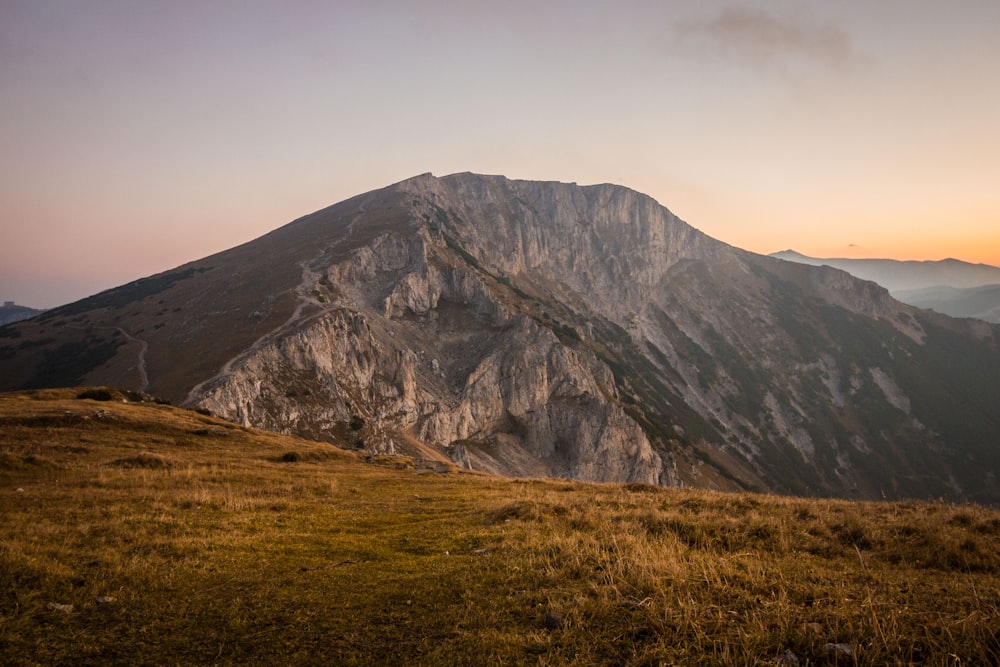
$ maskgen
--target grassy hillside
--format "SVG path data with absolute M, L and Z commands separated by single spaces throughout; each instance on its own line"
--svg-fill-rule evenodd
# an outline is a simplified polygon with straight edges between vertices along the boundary
M 162 405 L 77 398 L 78 389 L 0 395 L 0 654 L 5 664 L 631 664 L 639 665 L 1000 664 L 1000 511 L 938 503 L 857 503 L 623 486 L 492 478 L 401 458 L 366 460 L 328 445 L 248 430 L 207 416 Z

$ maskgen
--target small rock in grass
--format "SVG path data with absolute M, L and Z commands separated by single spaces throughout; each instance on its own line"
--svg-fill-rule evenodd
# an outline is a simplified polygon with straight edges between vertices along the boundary
M 52 602 L 46 603 L 46 609 L 50 611 L 57 611 L 67 613 L 71 613 L 75 607 L 71 604 L 61 604 Z
M 793 651 L 787 649 L 777 658 L 777 664 L 783 667 L 799 667 L 800 663 L 799 659 Z
M 564 622 L 564 618 L 561 613 L 550 610 L 546 612 L 543 623 L 547 629 L 557 629 L 563 626 Z
M 853 658 L 853 651 L 850 645 L 846 643 L 827 643 L 824 648 L 828 657 L 834 659 L 849 658 Z
M 96 598 L 97 604 L 110 604 L 116 601 L 116 597 L 106 595 L 104 596 L 100 596 Z

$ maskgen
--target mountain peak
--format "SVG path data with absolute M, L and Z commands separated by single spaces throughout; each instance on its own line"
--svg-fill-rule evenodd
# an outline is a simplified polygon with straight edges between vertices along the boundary
M 621 186 L 528 181 L 462 172 L 439 178 L 427 173 L 332 205 L 248 243 L 5 328 L 0 344 L 0 382 L 4 388 L 81 384 L 114 385 L 157 394 L 247 424 L 378 453 L 395 453 L 497 473 L 855 497 L 928 496 L 999 501 L 993 480 L 1000 456 L 988 446 L 1000 433 L 989 392 L 1000 371 L 997 328 L 922 312 L 893 301 L 883 288 L 833 269 L 780 261 L 733 248 L 694 229 L 648 196 Z

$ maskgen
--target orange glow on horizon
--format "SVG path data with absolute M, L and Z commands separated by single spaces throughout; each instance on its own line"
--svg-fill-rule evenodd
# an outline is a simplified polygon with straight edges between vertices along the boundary
M 964 229 L 962 234 L 949 237 L 945 234 L 933 235 L 926 228 L 923 233 L 900 237 L 892 236 L 874 239 L 869 243 L 850 244 L 838 247 L 815 245 L 818 250 L 823 250 L 826 257 L 865 258 L 881 258 L 902 260 L 931 261 L 954 259 L 970 263 L 977 263 L 1000 266 L 1000 233 L 994 229 L 983 229 L 974 237 L 971 229 Z

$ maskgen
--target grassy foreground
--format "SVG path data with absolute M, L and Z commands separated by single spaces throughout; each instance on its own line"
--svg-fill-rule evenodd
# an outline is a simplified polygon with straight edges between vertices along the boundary
M 328 445 L 248 430 L 214 418 L 162 405 L 82 400 L 72 390 L 0 395 L 0 662 L 7 664 L 380 664 L 979 665 L 1000 664 L 1000 511 L 935 503 L 859 503 L 562 482 L 499 479 L 401 459 L 364 460 Z

